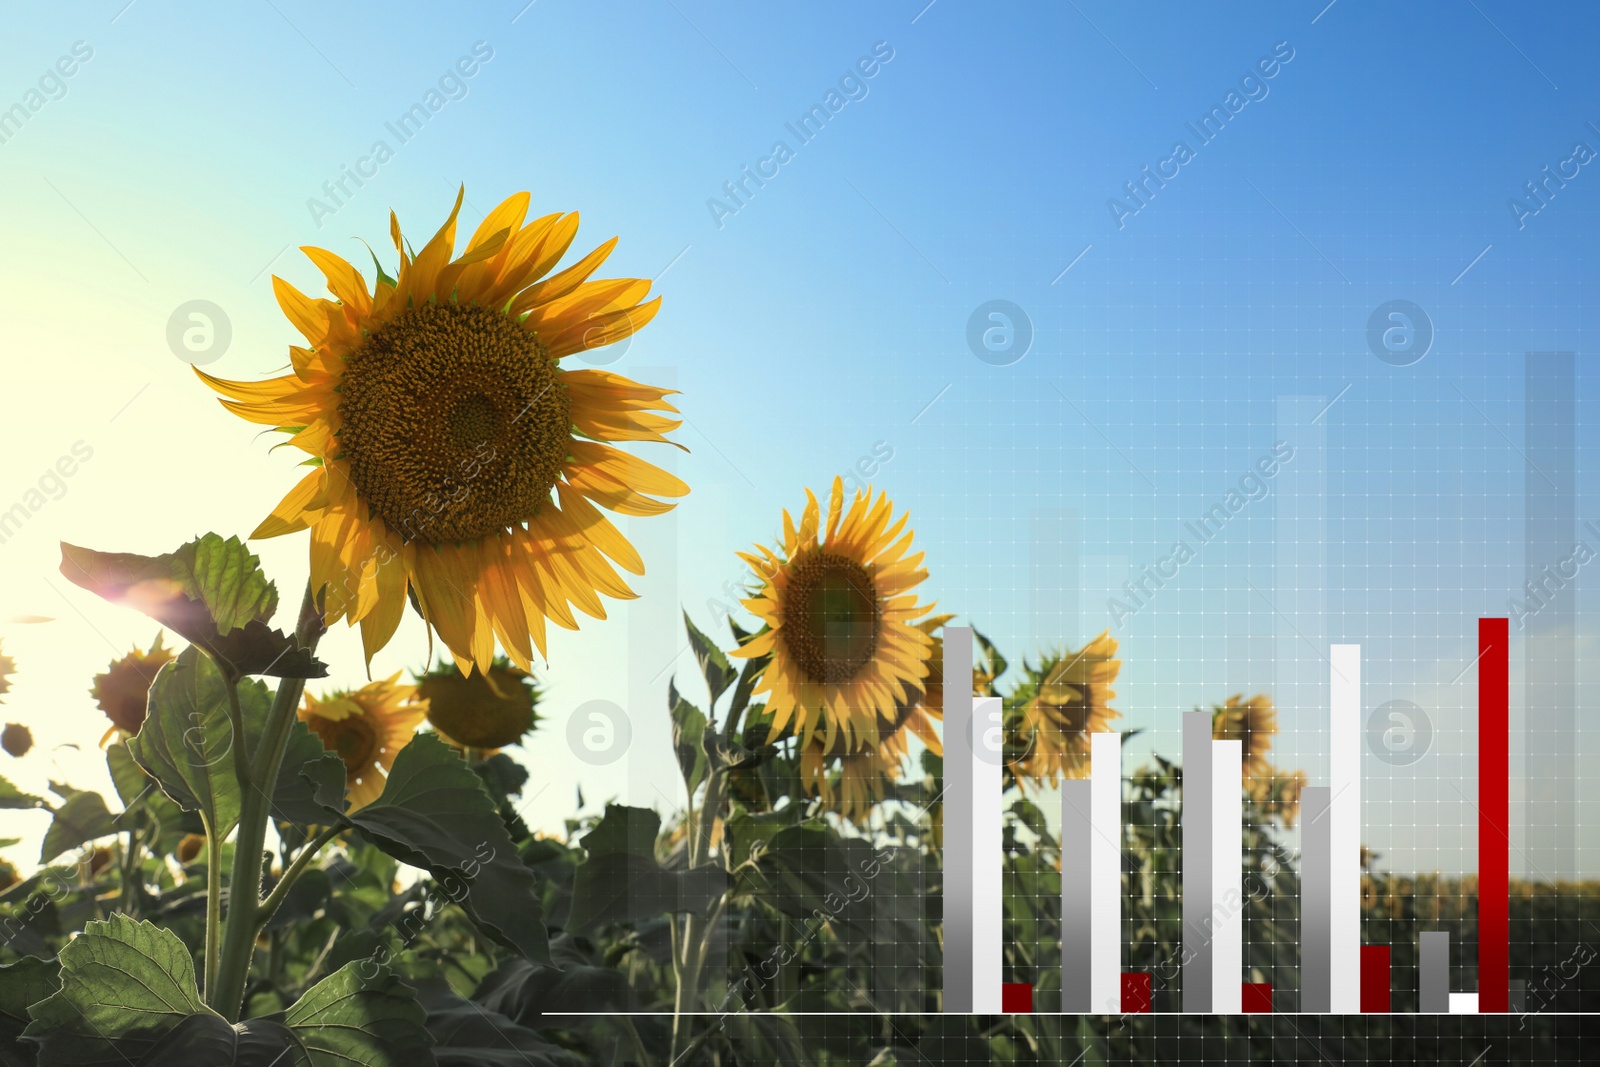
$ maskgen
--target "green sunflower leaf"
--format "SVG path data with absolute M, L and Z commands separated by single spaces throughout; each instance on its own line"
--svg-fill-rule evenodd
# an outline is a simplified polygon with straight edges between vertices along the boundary
M 1008 667 L 1008 662 L 989 638 L 974 627 L 973 636 L 978 646 L 982 668 L 985 674 L 991 678 L 996 678 L 1005 673 Z
M 106 748 L 107 761 L 113 782 L 123 803 L 123 811 L 115 815 L 114 822 L 118 833 L 153 825 L 157 832 L 147 843 L 157 854 L 166 854 L 174 849 L 186 833 L 203 833 L 203 826 L 195 813 L 185 811 L 165 794 L 158 783 L 139 766 L 125 742 L 118 742 Z
M 282 1023 L 271 1019 L 254 1019 L 232 1025 L 216 1014 L 193 1014 L 182 1020 L 138 1063 L 203 1064 L 207 1067 L 313 1067 L 313 1061 L 297 1035 Z
M 606 923 L 631 922 L 675 912 L 706 913 L 711 902 L 727 889 L 728 875 L 719 867 L 710 865 L 689 871 L 673 871 L 663 868 L 655 858 L 654 845 L 660 829 L 660 815 L 649 809 L 610 804 L 603 818 L 581 841 L 588 857 L 576 869 L 568 927 L 577 931 Z
M 27 956 L 11 964 L 0 965 L 0 1067 L 32 1067 L 35 1061 L 33 1046 L 19 1046 L 18 1042 L 29 1021 L 28 1008 L 52 995 L 59 987 L 58 966 L 55 962 Z
M 24 809 L 40 807 L 43 803 L 42 798 L 22 791 L 4 777 L 0 775 L 0 809 Z
M 674 750 L 686 785 L 688 795 L 692 796 L 707 777 L 708 759 L 702 743 L 707 724 L 706 715 L 694 705 L 683 699 L 676 689 L 675 682 L 669 680 L 668 700 L 672 725 Z
M 469 1001 L 455 994 L 441 979 L 424 985 L 417 994 L 427 1010 L 427 1028 L 436 1041 L 435 1056 L 440 1067 L 582 1067 L 588 1060 L 477 1001 Z
M 37 1046 L 37 1067 L 124 1067 L 131 1064 L 204 1064 L 208 1067 L 313 1067 L 313 1054 L 324 1053 L 334 1062 L 387 1067 L 416 1062 L 403 1054 L 427 1049 L 430 1041 L 420 1025 L 421 1011 L 408 991 L 385 972 L 368 981 L 339 972 L 312 989 L 288 1014 L 231 1024 L 204 1004 L 198 992 L 192 955 L 174 933 L 150 923 L 115 914 L 108 921 L 93 921 L 60 952 L 59 981 L 35 965 L 21 972 L 14 991 L 9 968 L 0 968 L 0 1033 L 4 1033 L 14 1002 L 33 997 L 27 1012 L 32 1020 L 18 1036 Z
M 757 812 L 739 812 L 728 819 L 725 824 L 724 839 L 731 866 L 736 867 L 749 860 L 782 830 L 794 824 L 799 817 L 801 806 L 793 805 L 779 811 Z
M 220 839 L 226 836 L 238 822 L 241 802 L 240 786 L 234 771 L 234 744 L 243 743 L 250 752 L 249 735 L 259 733 L 270 709 L 271 698 L 264 683 L 249 678 L 238 685 L 237 692 L 247 739 L 235 739 L 229 709 L 230 681 L 209 657 L 192 647 L 161 668 L 150 689 L 148 714 L 138 734 L 125 743 L 139 766 L 159 783 L 163 792 L 183 810 L 199 810 Z
M 569 935 L 559 935 L 551 945 L 556 966 L 537 965 L 521 959 L 507 959 L 482 979 L 472 996 L 475 1002 L 510 1019 L 513 1023 L 536 1030 L 581 1030 L 591 1014 L 601 1011 L 626 1012 L 634 1007 L 627 976 L 611 967 L 601 966 Z
M 388 855 L 430 872 L 448 895 L 486 933 L 532 960 L 548 963 L 548 936 L 543 922 L 537 877 L 522 861 L 485 783 L 457 753 L 430 732 L 416 736 L 399 751 L 387 776 L 384 791 L 376 801 L 346 815 L 343 810 L 344 775 L 341 761 L 321 759 L 306 764 L 300 773 L 314 786 L 314 797 L 329 819 L 353 828 Z
M 737 673 L 721 649 L 695 625 L 686 610 L 683 616 L 691 647 L 710 692 L 709 708 L 714 712 L 716 702 L 737 677 Z
M 315 781 L 338 782 L 338 792 L 343 792 L 346 772 L 342 759 L 336 754 L 325 749 L 322 743 L 303 722 L 298 720 L 290 726 L 290 735 L 280 769 L 272 806 L 273 818 L 304 825 L 335 825 L 339 820 L 317 798 Z
M 106 748 L 107 764 L 114 786 L 125 809 L 132 807 L 146 794 L 154 782 L 138 765 L 126 743 L 119 741 Z
M 52 788 L 65 798 L 54 810 L 54 818 L 44 837 L 39 863 L 48 863 L 63 852 L 117 832 L 115 821 L 101 796 L 96 792 L 74 790 L 69 787 L 53 784 Z
M 228 703 L 229 679 L 208 656 L 191 647 L 161 669 L 151 687 L 149 713 L 139 733 L 124 743 L 137 768 L 155 780 L 163 794 L 184 811 L 199 811 L 219 836 L 226 836 L 238 822 L 242 798 L 235 772 L 234 734 Z M 332 822 L 300 773 L 308 763 L 328 759 L 334 765 L 325 773 L 338 775 L 342 790 L 343 762 L 328 752 L 303 723 L 293 723 L 274 792 L 272 814 L 277 818 L 305 824 Z M 257 679 L 243 679 L 236 685 L 245 734 L 244 749 L 247 754 L 258 747 L 273 701 L 266 685 Z M 133 787 L 133 776 L 108 755 L 119 789 Z M 159 818 L 164 814 L 157 803 L 152 809 Z
M 223 663 L 236 678 L 251 675 L 300 678 L 324 677 L 328 669 L 292 636 L 271 628 L 266 624 L 278 606 L 276 589 L 260 572 L 258 559 L 238 540 L 209 533 L 173 552 L 157 556 L 102 552 L 62 543 L 61 573 L 71 581 L 111 602 L 132 606 L 195 643 Z
M 171 569 L 175 578 L 182 582 L 187 595 L 204 603 L 222 636 L 253 621 L 266 621 L 276 612 L 278 601 L 276 586 L 261 573 L 258 559 L 236 536 L 225 539 L 214 533 L 208 533 L 173 552 Z
M 870 906 L 861 903 L 871 895 L 873 881 L 881 871 L 884 860 L 865 840 L 843 838 L 833 829 L 820 822 L 810 822 L 781 829 L 767 842 L 752 871 L 746 867 L 741 888 L 751 891 L 788 916 L 851 926 L 862 939 L 870 938 Z
M 426 1028 L 426 1012 L 416 998 L 415 992 L 386 967 L 369 960 L 349 963 L 313 986 L 282 1016 L 282 1021 L 309 1052 L 313 1063 L 360 1065 L 364 1067 L 411 1067 L 430 1058 L 421 1055 L 434 1044 Z
M 87 922 L 83 933 L 66 944 L 60 951 L 60 990 L 28 1008 L 32 1019 L 22 1037 L 39 1044 L 39 1066 L 116 1067 L 139 1062 L 190 1015 L 214 1015 L 199 998 L 191 954 L 175 934 L 150 923 L 115 914 L 109 920 Z

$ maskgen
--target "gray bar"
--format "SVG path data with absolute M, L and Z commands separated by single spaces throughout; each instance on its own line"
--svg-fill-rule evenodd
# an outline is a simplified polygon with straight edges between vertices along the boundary
M 1421 1013 L 1449 1014 L 1449 933 L 1445 931 L 1422 932 L 1419 937 L 1419 1007 Z
M 1064 780 L 1061 787 L 1062 821 L 1061 827 L 1062 877 L 1061 1012 L 1076 1014 L 1093 1014 L 1091 986 L 1091 957 L 1092 925 L 1090 859 L 1093 834 L 1091 815 L 1091 780 Z
M 1182 1008 L 1185 1013 L 1210 1013 L 1213 1009 L 1212 955 L 1212 834 L 1213 814 L 1211 770 L 1212 712 L 1196 711 L 1183 714 L 1182 756 L 1181 861 L 1181 903 L 1183 930 L 1182 981 Z
M 945 627 L 943 631 L 944 708 L 944 793 L 942 801 L 944 870 L 943 875 L 943 1010 L 947 1013 L 971 1014 L 974 1009 L 973 950 L 974 873 L 972 868 L 974 780 L 971 743 L 973 639 L 971 627 Z
M 1526 1011 L 1526 979 L 1509 979 L 1508 984 L 1508 1011 L 1514 1013 L 1522 1013 Z
M 1300 1011 L 1304 1013 L 1331 1013 L 1332 1006 L 1332 845 L 1331 788 L 1324 786 L 1305 788 L 1302 799 L 1303 813 L 1301 880 L 1302 907 L 1301 924 L 1302 943 Z M 1359 953 L 1359 945 L 1340 946 L 1346 952 Z
M 1576 580 L 1579 568 L 1575 476 L 1575 377 L 1574 352 L 1526 352 L 1525 373 L 1525 550 L 1526 584 L 1508 611 L 1525 634 L 1524 850 L 1530 878 L 1546 881 L 1578 876 L 1576 781 Z

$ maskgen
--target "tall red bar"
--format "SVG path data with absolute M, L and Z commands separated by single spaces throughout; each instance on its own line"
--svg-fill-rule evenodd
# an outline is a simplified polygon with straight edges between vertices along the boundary
M 1509 1012 L 1509 635 L 1507 618 L 1483 618 L 1479 620 L 1479 940 L 1479 1012 Z
M 1360 949 L 1360 1009 L 1362 1013 L 1387 1013 L 1391 1011 L 1391 950 L 1389 946 L 1362 945 Z

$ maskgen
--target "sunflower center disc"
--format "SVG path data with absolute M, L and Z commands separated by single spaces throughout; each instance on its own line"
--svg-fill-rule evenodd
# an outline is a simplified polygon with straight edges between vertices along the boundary
M 781 630 L 786 647 L 804 673 L 814 682 L 843 682 L 852 678 L 873 659 L 881 626 L 881 614 L 872 577 L 864 566 L 852 559 L 820 551 L 796 562 L 792 567 Z
M 311 716 L 307 723 L 327 748 L 336 752 L 344 763 L 348 773 L 354 778 L 369 772 L 378 752 L 379 742 L 375 727 L 366 714 L 351 714 L 340 720 L 333 720 L 320 716 Z
M 548 499 L 566 461 L 570 436 L 569 398 L 545 349 L 525 327 L 490 309 L 451 303 L 431 303 L 408 309 L 373 333 L 347 359 L 341 389 L 339 442 L 354 485 L 372 512 L 404 537 L 443 545 L 478 540 L 531 518 Z

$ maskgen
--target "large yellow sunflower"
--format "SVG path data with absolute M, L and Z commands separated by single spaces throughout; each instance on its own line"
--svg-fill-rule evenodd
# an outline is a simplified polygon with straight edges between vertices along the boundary
M 908 555 L 913 538 L 905 513 L 891 523 L 893 508 L 886 495 L 857 492 L 846 513 L 842 480 L 835 477 L 825 529 L 816 497 L 810 492 L 799 528 L 784 511 L 784 538 L 778 553 L 758 544 L 759 555 L 738 553 L 752 568 L 760 584 L 754 596 L 742 603 L 766 625 L 731 655 L 746 658 L 771 655 L 754 692 L 767 695 L 766 711 L 772 718 L 771 737 L 792 728 L 806 747 L 820 729 L 825 750 L 854 752 L 880 741 L 880 722 L 894 723 L 900 706 L 913 699 L 927 677 L 935 640 L 915 623 L 934 606 L 918 603 L 914 588 L 927 577 L 920 552 Z
M 466 672 L 491 665 L 496 638 L 519 667 L 531 669 L 532 645 L 545 652 L 545 620 L 576 630 L 572 606 L 596 619 L 606 617 L 599 594 L 628 599 L 634 595 L 611 565 L 642 575 L 641 557 L 598 508 L 629 515 L 656 515 L 675 506 L 660 499 L 689 491 L 678 478 L 611 446 L 616 441 L 667 441 L 664 434 L 680 426 L 665 391 L 598 369 L 564 369 L 561 358 L 623 339 L 652 320 L 660 298 L 642 303 L 652 283 L 640 279 L 588 280 L 610 253 L 615 237 L 560 273 L 545 277 L 567 251 L 578 229 L 578 214 L 551 214 L 524 224 L 530 194 L 518 193 L 491 210 L 458 258 L 452 258 L 460 195 L 444 226 L 412 256 L 391 212 L 391 234 L 400 257 L 397 280 L 379 274 L 371 293 L 357 269 L 335 254 L 312 246 L 302 249 L 325 276 L 334 300 L 309 298 L 274 276 L 278 302 L 307 345 L 291 348 L 292 373 L 263 382 L 232 382 L 197 372 L 239 416 L 292 434 L 287 442 L 310 454 L 315 469 L 288 493 L 252 536 L 271 537 L 311 529 L 311 581 L 324 594 L 327 619 L 360 623 L 367 660 L 394 635 L 409 595 Z
M 427 702 L 415 699 L 416 687 L 397 684 L 398 672 L 387 679 L 371 682 L 355 691 L 336 692 L 320 698 L 307 693 L 298 715 L 321 740 L 324 748 L 341 756 L 347 771 L 347 795 L 351 811 L 373 802 L 383 791 L 386 775 L 399 751 L 411 740 L 427 713 Z
M 1038 670 L 1028 669 L 1033 692 L 1023 694 L 1026 700 L 1012 745 L 1023 753 L 1013 765 L 1016 776 L 1040 784 L 1054 784 L 1061 779 L 1086 777 L 1089 771 L 1090 733 L 1114 730 L 1112 721 L 1122 716 L 1110 705 L 1116 694 L 1112 688 L 1122 665 L 1116 657 L 1118 643 L 1106 631 L 1079 650 L 1050 656 Z
M 1223 706 L 1213 708 L 1213 738 L 1219 740 L 1241 740 L 1242 762 L 1242 776 L 1247 779 L 1272 777 L 1274 771 L 1268 759 L 1273 737 L 1277 731 L 1277 714 L 1272 700 L 1264 694 L 1259 694 L 1245 701 L 1240 693 L 1229 697 Z
M 163 637 L 159 633 L 149 650 L 135 649 L 109 665 L 106 671 L 96 675 L 90 693 L 112 724 L 101 738 L 102 748 L 118 735 L 131 736 L 138 733 L 146 716 L 149 691 L 157 674 L 163 666 L 174 658 L 174 652 L 163 646 Z

